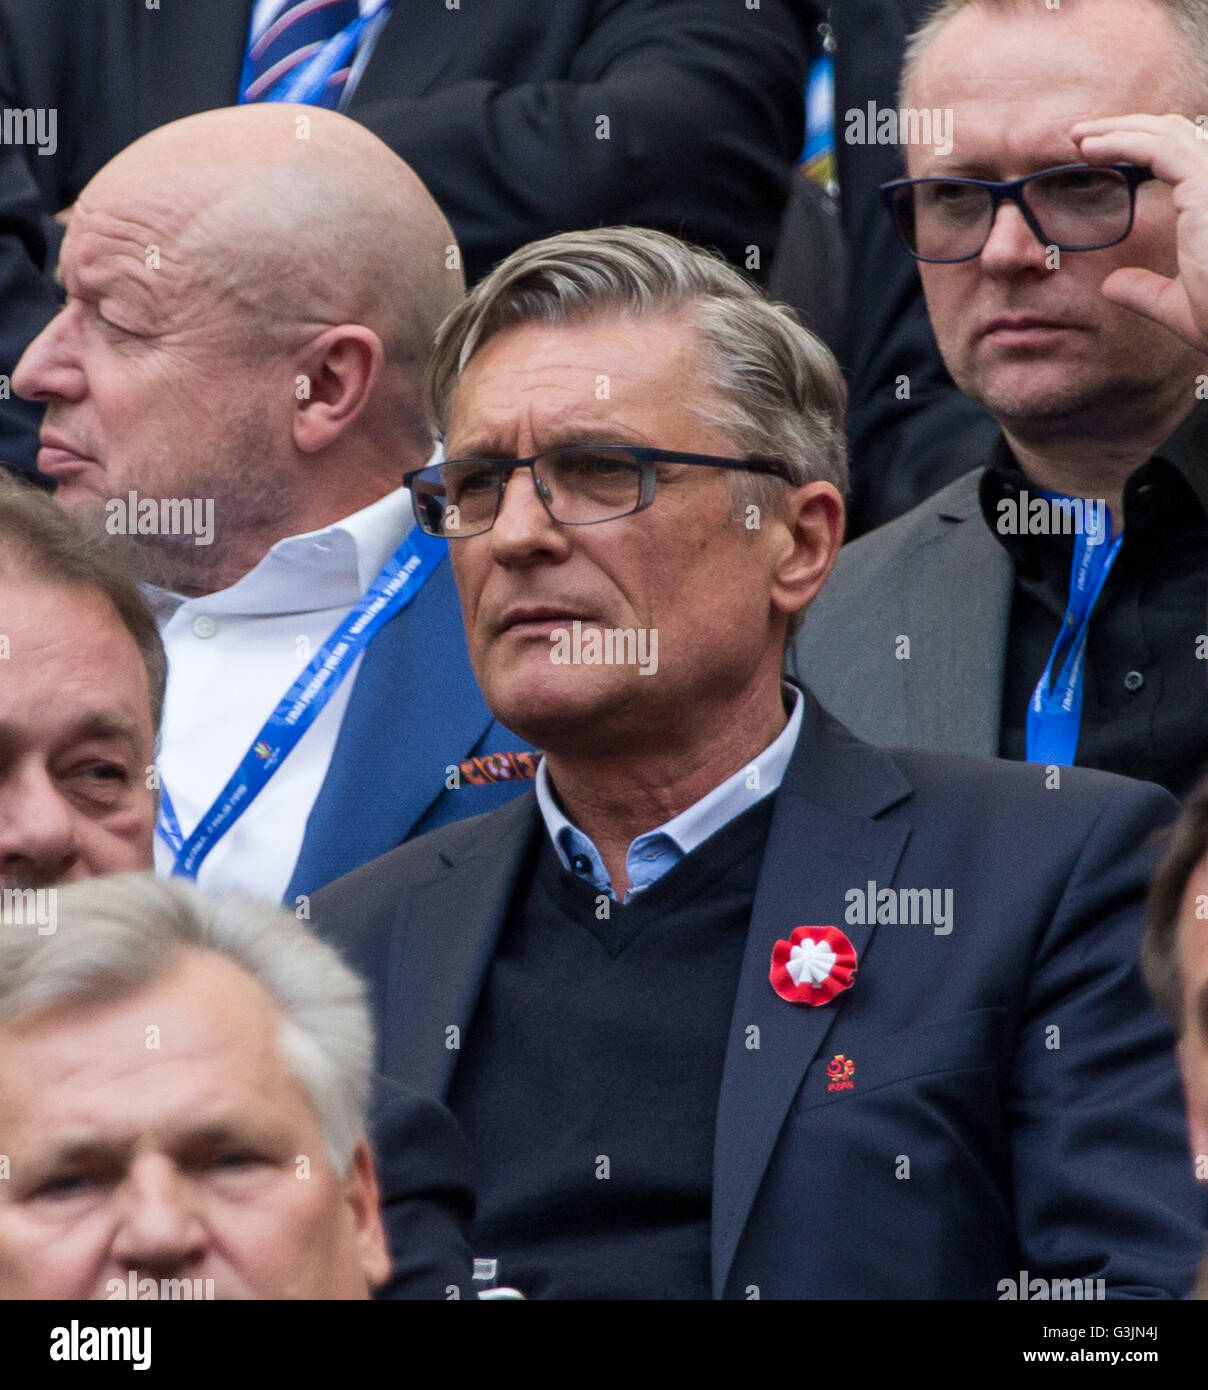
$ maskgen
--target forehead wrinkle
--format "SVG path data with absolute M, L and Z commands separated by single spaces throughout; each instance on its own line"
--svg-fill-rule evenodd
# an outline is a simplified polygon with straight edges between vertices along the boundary
M 95 300 L 113 294 L 134 300 L 145 310 L 156 313 L 180 298 L 181 294 L 198 279 L 198 272 L 182 252 L 181 230 L 187 226 L 191 215 L 185 197 L 173 202 L 161 194 L 143 199 L 124 200 L 119 211 L 111 198 L 87 197 L 85 192 L 69 224 L 62 250 L 60 279 L 70 293 L 81 291 Z M 153 269 L 146 264 L 149 248 L 158 248 L 159 266 Z M 135 203 L 137 210 L 130 210 L 127 203 Z
M 530 422 L 530 432 L 540 441 L 534 446 L 540 452 L 573 446 L 626 444 L 651 446 L 652 442 L 642 431 L 633 429 L 613 420 L 576 422 L 573 417 L 558 424 L 535 428 Z M 506 456 L 506 449 L 494 441 L 515 434 L 515 430 L 504 426 L 492 433 L 488 425 L 471 435 L 468 443 L 456 446 L 458 454 L 475 457 Z
M 597 377 L 606 376 L 610 382 L 631 382 L 641 391 L 645 388 L 648 393 L 659 384 L 657 380 L 637 374 L 624 363 L 618 368 L 604 362 L 546 361 L 514 365 L 505 358 L 500 363 L 488 364 L 479 375 L 474 372 L 475 363 L 473 358 L 456 389 L 457 393 L 464 393 L 467 376 L 471 388 L 476 394 L 489 398 L 504 395 L 510 403 L 518 396 L 527 396 L 535 392 L 547 392 L 562 399 L 559 403 L 550 402 L 552 409 L 574 410 L 585 404 L 591 409 L 598 406 L 610 411 L 617 403 L 614 395 L 602 401 L 596 397 Z M 582 377 L 582 381 L 567 381 L 566 376 Z
M 164 201 L 152 204 L 145 212 L 118 211 L 111 205 L 99 199 L 89 204 L 82 195 L 69 223 L 64 240 L 69 251 L 72 243 L 88 237 L 128 244 L 123 253 L 136 257 L 142 265 L 147 247 L 153 245 L 162 247 L 163 241 L 177 239 L 182 228 L 187 225 L 188 215 L 180 203 Z M 148 220 L 148 213 L 156 221 Z
M 58 1094 L 61 1118 L 56 1123 L 51 1112 L 50 1130 L 66 1137 L 45 1142 L 134 1147 L 148 1134 L 157 1142 L 179 1142 L 202 1127 L 265 1131 L 269 1120 L 280 1116 L 283 1096 L 274 1085 L 269 1091 L 262 1083 L 241 1090 L 240 1101 L 230 1099 L 229 1076 L 217 1071 L 201 1088 L 190 1084 L 187 1096 L 172 1109 L 173 1098 L 160 1087 L 145 1095 L 143 1081 L 148 1075 L 147 1066 L 165 1062 L 170 1066 L 209 1067 L 217 1057 L 242 1049 L 246 1039 L 229 1037 L 216 1049 L 207 1038 L 175 1051 L 152 1052 L 139 1045 L 106 1057 L 105 1074 L 98 1078 L 88 1064 L 94 1060 L 82 1049 L 76 1053 L 62 1047 L 52 1050 L 48 1090 Z M 59 1010 L 53 1005 L 26 1018 L 12 1020 L 5 1027 L 17 1042 Z M 288 1090 L 297 1091 L 309 1108 L 309 1095 L 289 1069 L 274 1038 L 273 1060 L 279 1064 Z M 131 1104 L 126 1106 L 116 1133 L 105 1127 L 113 1121 L 107 1101 L 115 1086 Z M 47 1110 L 35 1102 L 32 1112 L 42 1133 L 47 1126 Z M 30 1120 L 29 1088 L 25 1088 L 27 1104 L 16 1110 Z M 27 1039 L 38 1047 L 41 1038 Z
M 29 1166 L 46 1167 L 75 1160 L 118 1155 L 125 1157 L 147 1147 L 147 1141 L 171 1151 L 185 1150 L 201 1142 L 266 1139 L 275 1129 L 272 1116 L 264 1111 L 235 1106 L 221 1096 L 199 1114 L 197 1104 L 192 1100 L 176 1122 L 171 1119 L 147 1125 L 135 1121 L 110 1132 L 91 1122 L 68 1121 L 57 1134 L 38 1136 L 34 1150 L 27 1162 Z
M 620 419 L 616 401 L 601 402 L 609 408 L 596 416 L 589 410 L 585 412 L 582 393 L 575 391 L 556 401 L 526 402 L 516 409 L 510 404 L 516 393 L 509 392 L 509 403 L 498 408 L 489 406 L 478 412 L 476 420 L 464 428 L 464 435 L 471 442 L 455 446 L 458 453 L 480 453 L 499 452 L 519 435 L 532 436 L 536 448 L 552 448 L 563 444 L 596 442 L 648 443 L 647 435 Z M 451 427 L 449 443 L 458 438 L 459 430 Z

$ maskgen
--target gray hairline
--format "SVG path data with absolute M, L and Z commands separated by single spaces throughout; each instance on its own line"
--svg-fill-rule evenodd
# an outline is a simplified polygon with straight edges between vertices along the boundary
M 426 378 L 428 407 L 434 428 L 443 435 L 456 385 L 473 355 L 495 334 L 529 322 L 571 327 L 595 319 L 659 316 L 689 321 L 696 329 L 698 356 L 708 384 L 708 403 L 693 402 L 697 419 L 722 431 L 739 454 L 776 456 L 788 467 L 792 487 L 827 480 L 846 496 L 848 489 L 844 385 L 839 366 L 825 345 L 801 324 L 791 307 L 773 302 L 719 257 L 663 233 L 640 228 L 615 227 L 559 234 L 519 249 L 480 282 L 442 324 Z M 749 507 L 777 516 L 783 504 L 787 484 L 771 476 L 736 471 L 727 476 L 728 495 L 736 514 Z M 804 620 L 804 608 L 786 622 L 786 643 L 791 642 Z M 779 382 L 784 400 L 758 383 Z
M 848 486 L 843 428 L 843 386 L 838 367 L 823 344 L 800 324 L 791 308 L 768 300 L 721 259 L 663 234 L 635 228 L 610 228 L 598 233 L 561 234 L 523 248 L 499 266 L 442 324 L 428 377 L 428 401 L 434 427 L 443 434 L 456 385 L 473 355 L 496 333 L 531 322 L 570 327 L 598 319 L 636 319 L 651 314 L 689 322 L 697 331 L 699 358 L 713 398 L 706 410 L 696 409 L 697 418 L 726 432 L 738 451 L 779 455 L 792 474 L 795 487 L 814 480 L 828 480 L 845 494 Z M 748 380 L 781 354 L 807 376 L 806 392 L 816 406 L 811 418 L 752 386 Z M 783 494 L 771 479 L 738 475 L 732 495 L 762 486 L 765 503 Z M 571 256 L 581 245 L 590 249 L 596 259 L 566 270 L 557 258 Z M 523 267 L 519 284 L 505 278 L 517 259 Z M 727 315 L 750 316 L 739 328 L 727 321 Z M 545 265 L 534 256 L 550 246 Z M 544 276 L 544 284 L 524 284 L 535 276 Z M 829 403 L 834 418 L 824 418 Z
M 340 1179 L 348 1177 L 357 1145 L 366 1136 L 374 1036 L 363 983 L 334 950 L 283 909 L 239 894 L 210 900 L 191 884 L 142 872 L 91 880 L 55 889 L 56 929 L 47 936 L 0 922 L 0 1025 L 58 1005 L 123 1000 L 168 977 L 191 952 L 210 952 L 234 964 L 264 989 L 279 1014 L 277 1040 L 281 1056 L 310 1099 L 327 1153 Z

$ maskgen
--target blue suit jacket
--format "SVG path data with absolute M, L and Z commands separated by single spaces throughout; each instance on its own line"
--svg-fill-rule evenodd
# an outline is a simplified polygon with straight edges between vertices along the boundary
M 1204 1201 L 1194 1185 L 1171 1036 L 1147 999 L 1136 969 L 1145 885 L 1153 864 L 1145 839 L 1177 809 L 1165 791 L 1094 770 L 1062 770 L 1060 789 L 1047 790 L 1043 766 L 882 749 L 859 742 L 809 697 L 801 736 L 777 797 L 734 1002 L 715 1126 L 711 1271 L 714 1298 L 997 1298 L 1004 1279 L 1104 1279 L 1108 1295 L 1147 1297 L 1186 1293 L 1203 1243 Z M 467 1030 L 539 815 L 532 794 L 488 816 L 418 839 L 327 889 L 314 902 L 320 929 L 372 984 L 381 1070 L 443 1098 L 460 1054 L 447 1046 L 449 1025 Z M 788 1004 L 768 982 L 773 945 L 800 925 L 830 925 L 847 932 L 860 958 L 853 986 L 825 1007 Z M 951 928 L 851 920 L 868 887 L 953 890 Z M 839 1053 L 854 1062 L 850 1088 L 832 1091 L 828 1065 Z
M 283 901 L 288 905 L 421 832 L 499 807 L 525 789 L 524 781 L 448 787 L 449 770 L 471 755 L 530 749 L 530 745 L 495 720 L 483 700 L 470 665 L 451 565 L 446 555 L 421 590 L 370 642 L 356 678 L 328 770 L 310 815 L 296 865 Z

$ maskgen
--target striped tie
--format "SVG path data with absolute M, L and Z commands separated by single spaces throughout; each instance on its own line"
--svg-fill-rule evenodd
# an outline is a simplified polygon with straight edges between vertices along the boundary
M 250 77 L 244 92 L 244 101 L 261 101 L 269 98 L 280 82 L 317 54 L 325 44 L 359 17 L 359 0 L 282 0 L 280 12 L 270 25 L 254 40 L 249 53 Z M 319 104 L 335 109 L 348 74 L 348 66 L 332 74 Z

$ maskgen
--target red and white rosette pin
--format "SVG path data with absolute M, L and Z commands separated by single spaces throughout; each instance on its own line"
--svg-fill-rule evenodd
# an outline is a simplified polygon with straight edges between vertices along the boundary
M 771 985 L 780 996 L 789 1002 L 817 1006 L 826 1004 L 852 985 L 857 965 L 857 955 L 849 938 L 834 926 L 797 926 L 788 940 L 778 940 L 773 949 L 770 976 Z

